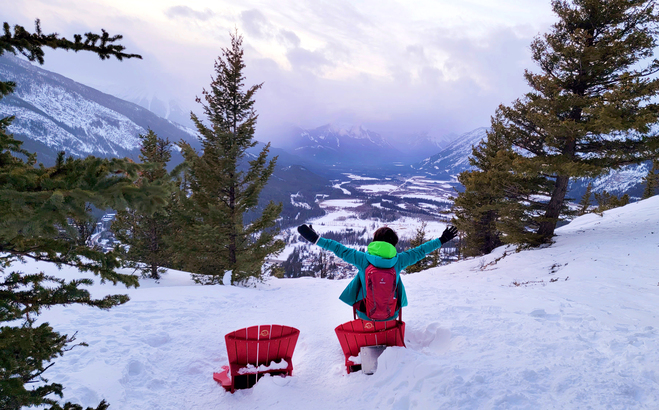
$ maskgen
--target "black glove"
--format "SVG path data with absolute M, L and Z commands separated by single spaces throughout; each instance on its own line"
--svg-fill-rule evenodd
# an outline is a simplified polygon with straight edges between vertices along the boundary
M 458 231 L 456 227 L 452 226 L 450 226 L 445 229 L 440 238 L 441 243 L 442 245 L 453 239 L 457 234 Z
M 300 235 L 310 242 L 315 244 L 318 240 L 319 239 L 319 235 L 313 230 L 311 225 L 308 225 L 304 224 L 299 226 L 298 227 L 297 229 Z

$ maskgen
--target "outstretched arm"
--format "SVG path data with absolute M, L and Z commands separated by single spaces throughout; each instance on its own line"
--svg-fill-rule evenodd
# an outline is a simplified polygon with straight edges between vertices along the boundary
M 440 238 L 429 241 L 417 247 L 401 253 L 399 254 L 399 258 L 397 264 L 398 271 L 405 269 L 408 266 L 415 264 L 421 260 L 429 253 L 439 248 L 457 235 L 457 228 L 450 226 L 445 229 Z
M 406 251 L 399 254 L 398 259 L 397 265 L 398 271 L 405 269 L 405 268 L 418 262 L 425 258 L 427 254 L 441 247 L 443 242 L 438 238 Z
M 340 243 L 333 240 L 320 237 L 316 244 L 322 248 L 330 251 L 343 260 L 359 268 L 365 269 L 368 265 L 365 253 L 345 246 Z
M 298 232 L 307 240 L 323 248 L 332 252 L 338 257 L 346 262 L 358 267 L 359 268 L 365 268 L 368 264 L 365 253 L 356 250 L 345 246 L 336 241 L 320 237 L 313 229 L 311 225 L 302 225 L 298 227 Z

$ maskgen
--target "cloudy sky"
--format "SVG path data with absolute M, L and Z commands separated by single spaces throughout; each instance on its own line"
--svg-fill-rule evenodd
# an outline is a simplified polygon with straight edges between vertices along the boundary
M 60 51 L 47 51 L 45 68 L 122 98 L 156 97 L 162 100 L 176 100 L 186 112 L 197 109 L 194 99 L 210 82 L 214 61 L 229 42 L 229 32 L 236 29 L 244 36 L 247 84 L 265 83 L 256 96 L 259 119 L 257 135 L 276 141 L 280 130 L 291 125 L 312 128 L 328 123 L 364 126 L 394 138 L 425 132 L 433 136 L 466 132 L 489 123 L 489 119 L 499 103 L 508 103 L 527 91 L 522 75 L 525 68 L 535 69 L 530 57 L 529 45 L 533 37 L 547 30 L 554 20 L 549 0 L 417 0 L 411 1 L 375 0 L 280 0 L 276 1 L 186 0 L 0 0 L 12 4 L 2 8 L 5 21 L 32 29 L 34 19 L 40 18 L 44 32 L 57 32 L 68 37 L 75 33 L 104 29 L 113 34 L 122 33 L 127 52 L 142 54 L 143 60 L 102 62 L 91 54 L 68 55 Z

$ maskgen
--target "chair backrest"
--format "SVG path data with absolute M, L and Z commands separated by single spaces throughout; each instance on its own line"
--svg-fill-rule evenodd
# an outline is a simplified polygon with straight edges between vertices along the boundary
M 229 363 L 243 365 L 252 364 L 257 366 L 262 365 L 268 365 L 273 361 L 277 361 L 283 359 L 290 363 L 299 334 L 299 330 L 291 327 L 278 325 L 264 325 L 260 326 L 254 326 L 237 330 L 226 335 L 225 338 L 229 359 Z
M 383 322 L 373 321 L 366 321 L 357 319 L 338 326 L 335 331 L 346 357 L 351 356 L 358 356 L 362 346 L 386 345 L 387 346 L 400 346 L 405 347 L 404 341 L 405 323 L 401 321 L 395 320 Z

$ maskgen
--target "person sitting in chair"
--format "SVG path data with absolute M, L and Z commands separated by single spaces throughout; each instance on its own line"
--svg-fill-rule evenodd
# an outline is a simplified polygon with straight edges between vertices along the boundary
M 407 306 L 407 298 L 404 286 L 400 277 L 400 272 L 407 267 L 421 261 L 426 255 L 440 247 L 455 237 L 458 229 L 452 226 L 446 228 L 440 238 L 428 241 L 419 246 L 404 252 L 398 253 L 395 246 L 398 242 L 398 237 L 394 230 L 385 226 L 376 230 L 372 242 L 368 245 L 366 253 L 349 248 L 334 240 L 323 238 L 314 231 L 311 225 L 303 224 L 297 228 L 300 235 L 310 242 L 332 252 L 344 261 L 357 267 L 359 272 L 340 295 L 340 300 L 354 307 L 357 317 L 364 320 L 392 320 L 399 316 L 401 308 Z

